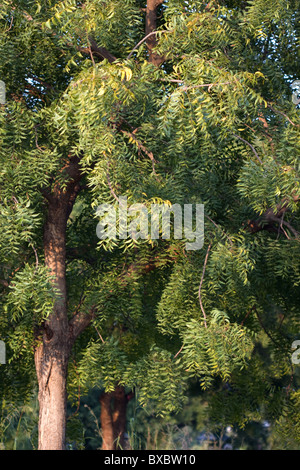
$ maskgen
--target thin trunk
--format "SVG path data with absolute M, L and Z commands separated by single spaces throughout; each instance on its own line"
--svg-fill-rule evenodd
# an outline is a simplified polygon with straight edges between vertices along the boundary
M 102 450 L 111 450 L 124 449 L 125 445 L 126 415 L 128 399 L 125 393 L 124 387 L 118 387 L 113 392 L 109 393 L 102 393 L 100 397 L 101 410 L 100 419 L 102 434 Z
M 100 413 L 100 419 L 102 435 L 102 450 L 114 450 L 115 447 L 112 416 L 111 407 L 111 393 L 102 393 L 100 397 L 101 412 Z

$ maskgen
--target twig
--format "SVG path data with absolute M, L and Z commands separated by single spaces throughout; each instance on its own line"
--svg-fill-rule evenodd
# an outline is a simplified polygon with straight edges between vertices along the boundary
M 175 354 L 174 359 L 180 354 L 182 350 L 184 345 L 182 345 L 178 352 Z
M 166 31 L 153 31 L 148 34 L 141 40 L 137 43 L 131 51 L 129 55 L 127 56 L 126 60 L 129 60 L 131 57 L 134 51 L 145 41 L 150 37 L 157 34 L 161 32 L 166 32 L 164 33 L 172 32 L 170 31 L 164 30 Z
M 213 86 L 218 85 L 226 85 L 232 83 L 228 81 L 229 82 L 215 82 L 206 84 L 186 85 L 180 89 L 183 91 L 185 91 L 190 89 L 208 87 L 208 91 L 210 91 Z M 184 82 L 183 80 L 173 79 L 159 79 L 162 81 L 170 83 L 179 83 L 184 84 Z
M 38 143 L 37 127 L 38 127 L 36 124 L 34 127 L 35 136 L 35 140 L 36 146 L 40 151 L 44 152 L 44 151 L 38 144 Z
M 288 239 L 290 239 L 283 228 L 282 225 L 283 224 L 294 234 L 295 238 L 297 238 L 299 237 L 299 233 L 294 229 L 290 223 L 282 219 L 280 225 L 280 227 L 284 232 Z
M 6 33 L 10 31 L 12 27 L 13 23 L 14 17 L 12 16 L 9 28 L 4 31 L 4 33 Z
M 211 248 L 211 242 L 208 247 L 207 252 L 205 258 L 202 275 L 199 287 L 198 293 L 201 310 L 203 314 L 205 328 L 207 328 L 207 319 L 205 311 L 203 307 L 201 295 L 201 291 L 202 285 L 204 278 L 206 268 L 209 252 Z
M 239 136 L 235 134 L 233 134 L 233 136 L 247 144 L 251 149 L 255 155 L 257 159 L 260 163 L 262 166 L 263 164 L 263 163 L 255 149 L 252 145 L 251 143 L 250 143 L 246 140 Z
M 104 341 L 102 336 L 99 332 L 96 326 L 94 324 L 95 329 L 101 340 L 103 344 L 106 342 Z
M 230 82 L 216 82 L 212 83 L 206 84 L 201 84 L 185 86 L 181 89 L 184 91 L 191 89 L 206 87 L 208 87 L 208 91 L 210 92 L 211 88 L 216 85 L 224 85 L 232 83 Z
M 281 218 L 280 226 L 278 228 L 278 232 L 277 239 L 279 238 L 280 230 L 284 233 L 287 239 L 290 240 L 290 238 L 285 230 L 284 231 L 283 225 L 283 221 L 285 213 L 284 211 Z
M 34 252 L 36 261 L 36 266 L 35 273 L 37 270 L 39 265 L 39 261 L 37 253 L 37 251 L 33 245 L 31 243 L 30 245 Z
M 230 238 L 222 228 L 216 223 L 207 215 L 205 213 L 205 217 L 209 219 L 213 224 L 215 227 L 222 231 L 222 232 L 227 238 L 228 239 L 231 246 L 232 247 L 233 245 L 232 240 Z
M 276 110 L 268 103 L 267 105 L 271 110 L 272 111 L 275 113 L 279 114 L 285 117 L 293 126 L 300 127 L 300 126 L 294 123 L 284 112 L 277 110 Z
M 110 163 L 108 160 L 108 165 L 106 166 L 108 166 L 106 175 L 107 177 L 108 185 L 110 189 L 110 191 L 113 196 L 118 203 L 119 203 L 119 199 L 114 190 L 112 186 L 109 174 L 109 169 Z
M 241 323 L 241 326 L 245 325 L 244 324 L 244 323 L 250 314 L 256 307 L 254 306 L 250 308 L 247 312 L 244 318 Z
M 267 211 L 267 215 L 266 219 L 279 224 L 279 230 L 281 229 L 285 234 L 288 240 L 289 239 L 291 238 L 288 236 L 283 228 L 283 224 L 284 225 L 292 232 L 295 237 L 295 238 L 299 238 L 299 232 L 288 222 L 284 220 L 284 216 L 286 212 L 288 209 L 287 204 L 285 204 L 279 209 L 280 213 L 280 215 L 282 211 L 282 216 L 277 216 L 272 212 L 274 211 Z
M 147 149 L 136 137 L 135 135 L 135 131 L 134 131 L 131 133 L 123 130 L 119 130 L 125 135 L 128 136 L 134 140 L 138 147 L 139 152 L 139 154 L 141 149 L 150 159 L 152 163 L 152 168 L 154 175 L 158 176 L 157 175 L 155 168 L 155 161 L 156 163 L 154 156 L 152 152 L 148 150 Z
M 93 57 L 92 48 L 91 50 L 91 46 L 90 44 L 88 49 L 89 49 L 90 56 L 94 67 L 95 67 L 95 62 Z

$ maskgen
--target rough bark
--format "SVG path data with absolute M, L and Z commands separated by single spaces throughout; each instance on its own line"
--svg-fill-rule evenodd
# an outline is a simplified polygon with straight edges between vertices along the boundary
M 65 444 L 67 402 L 66 393 L 66 384 L 68 360 L 69 352 L 67 347 L 58 346 L 58 337 L 53 340 L 57 343 L 54 347 L 54 342 L 50 339 L 48 343 L 44 340 L 42 345 L 37 349 L 35 357 L 38 381 L 39 385 L 39 429 L 38 450 L 65 450 Z
M 64 191 L 58 185 L 53 189 L 43 193 L 48 201 L 48 208 L 44 228 L 44 247 L 45 263 L 54 277 L 54 282 L 59 294 L 54 304 L 53 311 L 37 333 L 37 342 L 35 350 L 35 363 L 39 388 L 39 450 L 64 450 L 65 442 L 67 402 L 66 385 L 69 355 L 75 339 L 82 329 L 82 325 L 86 323 L 88 317 L 75 316 L 69 324 L 67 312 L 66 263 L 66 229 L 67 221 L 79 190 L 80 171 L 78 159 L 73 158 L 67 162 L 63 169 L 68 175 L 70 179 Z
M 70 339 L 68 333 L 67 304 L 65 269 L 65 239 L 67 212 L 66 197 L 63 202 L 56 198 L 49 202 L 48 213 L 44 229 L 44 244 L 45 262 L 55 277 L 55 283 L 60 295 L 54 306 L 53 312 L 43 326 L 42 340 L 35 353 L 35 361 L 39 386 L 39 404 L 40 408 L 39 419 L 39 450 L 62 450 L 65 446 L 66 398 L 66 385 L 67 367 L 70 348 Z

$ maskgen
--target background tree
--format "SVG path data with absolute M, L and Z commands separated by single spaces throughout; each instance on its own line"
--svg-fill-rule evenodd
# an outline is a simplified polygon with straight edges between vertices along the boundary
M 0 75 L 7 87 L 7 104 L 1 107 L 1 270 L 2 300 L 1 331 L 8 348 L 9 366 L 1 369 L 6 397 L 10 386 L 18 401 L 23 390 L 30 391 L 36 377 L 32 372 L 33 353 L 39 390 L 39 449 L 61 449 L 65 447 L 68 376 L 70 390 L 104 384 L 105 393 L 115 393 L 123 387 L 136 390 L 142 405 L 154 398 L 158 413 L 170 412 L 181 407 L 189 378 L 196 377 L 202 388 L 216 387 L 211 402 L 217 420 L 242 424 L 265 413 L 274 420 L 284 415 L 288 406 L 290 419 L 284 426 L 291 426 L 296 416 L 297 386 L 290 346 L 299 333 L 299 112 L 291 100 L 291 83 L 298 75 L 299 2 L 182 1 L 68 1 L 61 2 L 3 2 L 0 11 L 2 25 Z M 206 216 L 205 248 L 195 252 L 185 252 L 184 240 L 130 240 L 97 242 L 95 210 L 102 203 L 118 204 L 120 195 L 126 195 L 131 203 L 204 203 Z M 19 389 L 11 375 L 23 374 Z M 109 446 L 119 437 L 114 433 Z

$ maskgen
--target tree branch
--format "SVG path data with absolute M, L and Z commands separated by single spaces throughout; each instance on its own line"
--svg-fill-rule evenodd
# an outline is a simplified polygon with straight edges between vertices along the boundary
M 183 80 L 173 79 L 163 79 L 163 78 L 159 80 L 169 83 L 179 83 L 185 86 L 179 88 L 183 91 L 186 91 L 192 89 L 208 87 L 208 91 L 210 92 L 210 91 L 213 86 L 220 85 L 227 85 L 231 83 L 232 82 L 226 81 L 228 82 L 216 82 L 205 84 L 188 85 L 184 85 L 184 81 Z
M 71 340 L 75 341 L 78 336 L 83 332 L 95 317 L 95 314 L 97 309 L 96 307 L 92 307 L 89 313 L 86 313 L 82 311 L 77 312 L 70 320 L 69 323 L 69 329 Z
M 77 50 L 82 53 L 90 55 L 91 59 L 93 54 L 98 56 L 102 58 L 103 59 L 107 59 L 109 63 L 112 63 L 118 59 L 112 54 L 104 47 L 102 47 L 98 46 L 95 40 L 91 37 L 89 37 L 90 46 L 89 47 L 85 47 L 77 46 Z
M 284 220 L 285 213 L 289 211 L 288 201 L 285 197 L 281 202 L 276 208 L 276 212 L 271 208 L 267 209 L 262 215 L 255 220 L 248 220 L 248 226 L 251 233 L 255 233 L 262 230 L 267 230 L 271 232 L 277 232 L 281 230 L 285 235 L 289 240 L 289 238 L 286 232 L 283 228 L 283 224 L 292 232 L 295 238 L 299 238 L 299 232 L 288 222 Z M 296 194 L 293 198 L 295 203 L 299 201 L 299 198 Z M 278 224 L 279 228 L 277 230 L 274 224 Z
M 113 55 L 104 47 L 99 47 L 96 42 L 93 38 L 89 37 L 89 41 L 91 46 L 92 53 L 96 54 L 100 56 L 104 59 L 106 59 L 111 63 L 112 63 L 118 59 Z M 90 54 L 90 50 L 89 48 L 89 52 Z

